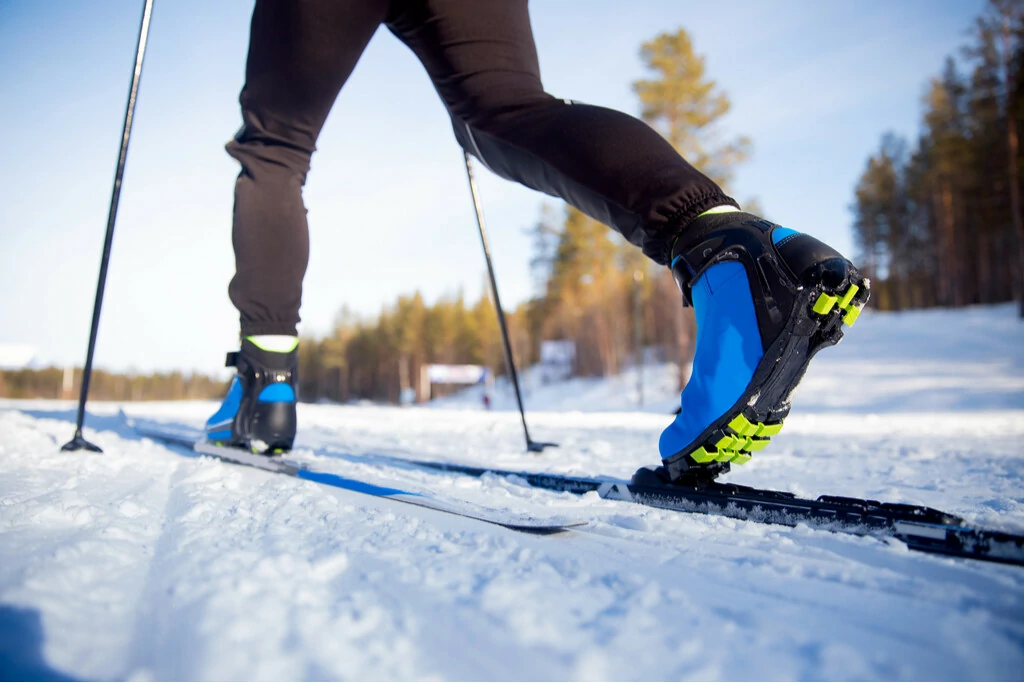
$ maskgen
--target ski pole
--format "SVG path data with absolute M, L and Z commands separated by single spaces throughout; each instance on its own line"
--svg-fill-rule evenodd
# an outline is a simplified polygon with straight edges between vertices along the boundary
M 152 11 L 153 0 L 144 0 L 144 4 L 137 45 L 136 54 L 123 127 L 118 162 L 115 175 L 94 305 L 88 349 L 84 368 L 77 414 L 76 430 L 72 439 L 62 447 L 62 451 L 73 451 L 83 449 L 96 452 L 103 452 L 99 447 L 85 440 L 82 431 L 91 376 L 93 359 L 111 249 L 112 240 L 135 108 Z
M 509 338 L 504 312 L 500 302 L 495 274 L 489 250 L 483 214 L 477 187 L 473 173 L 470 155 L 464 151 L 465 164 L 480 236 L 488 271 L 495 308 L 503 341 L 504 353 L 507 368 L 514 388 L 523 428 L 528 452 L 540 453 L 547 447 L 558 447 L 556 443 L 532 441 L 528 430 L 518 377 Z

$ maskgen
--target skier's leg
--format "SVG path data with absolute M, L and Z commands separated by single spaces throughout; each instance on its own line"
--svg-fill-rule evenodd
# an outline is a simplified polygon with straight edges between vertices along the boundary
M 243 125 L 226 149 L 243 166 L 236 182 L 233 230 L 236 272 L 229 288 L 230 298 L 240 313 L 242 335 L 296 335 L 303 279 L 308 259 L 308 230 L 302 191 L 319 132 L 340 90 L 385 15 L 388 0 L 257 0 L 252 18 L 245 84 L 240 96 Z
M 296 430 L 297 330 L 303 278 L 308 260 L 308 230 L 302 191 L 319 132 L 340 90 L 385 15 L 388 0 L 257 0 L 252 19 L 245 83 L 240 97 L 243 125 L 226 149 L 243 166 L 236 182 L 233 230 L 236 272 L 228 290 L 240 314 L 242 340 L 240 352 L 229 354 L 228 364 L 238 370 L 221 408 L 207 421 L 207 439 L 268 454 L 291 449 Z
M 659 134 L 644 123 L 621 112 L 556 98 L 543 91 L 526 1 L 481 2 L 477 0 L 396 0 L 386 22 L 389 28 L 418 55 L 451 114 L 456 136 L 462 146 L 498 175 L 565 200 L 615 229 L 657 262 L 667 265 L 672 241 L 684 225 L 706 210 L 734 203 L 716 184 L 686 162 Z
M 500 175 L 561 198 L 619 231 L 658 263 L 670 265 L 684 295 L 695 307 L 699 333 L 692 377 L 681 397 L 681 413 L 662 435 L 659 448 L 666 467 L 659 476 L 670 479 L 714 476 L 766 446 L 789 411 L 789 398 L 814 352 L 841 339 L 841 324 L 852 324 L 867 298 L 867 283 L 844 256 L 813 238 L 736 210 L 735 203 L 645 124 L 619 112 L 559 100 L 543 92 L 525 0 L 482 2 L 475 0 L 396 0 L 387 25 L 418 54 L 452 115 L 456 135 L 463 147 Z

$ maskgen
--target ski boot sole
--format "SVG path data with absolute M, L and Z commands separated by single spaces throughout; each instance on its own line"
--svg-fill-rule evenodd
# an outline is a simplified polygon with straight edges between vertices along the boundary
M 224 448 L 233 448 L 259 455 L 270 457 L 282 455 L 290 452 L 292 446 L 279 444 L 268 446 L 266 444 L 246 443 L 242 441 L 234 441 L 219 440 L 215 441 L 206 441 L 212 445 Z

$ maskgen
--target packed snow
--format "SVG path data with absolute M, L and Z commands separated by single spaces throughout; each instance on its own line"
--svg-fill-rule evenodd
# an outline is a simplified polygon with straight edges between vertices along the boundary
M 656 443 L 675 399 L 672 365 L 645 370 L 643 407 L 639 405 L 635 375 L 530 387 L 526 398 L 533 438 L 562 444 L 539 455 L 524 453 L 521 426 L 511 397 L 500 392 L 485 412 L 474 389 L 425 408 L 301 405 L 296 459 L 341 475 L 543 517 L 586 519 L 587 527 L 553 536 L 533 536 L 420 508 L 178 453 L 133 433 L 116 417 L 119 408 L 150 425 L 197 429 L 216 406 L 211 402 L 90 404 L 85 435 L 104 449 L 104 454 L 59 452 L 72 433 L 74 404 L 54 401 L 0 401 L 0 678 L 173 679 L 1020 679 L 1024 671 L 1024 568 L 915 553 L 898 542 L 651 509 L 587 496 L 550 493 L 492 476 L 476 479 L 389 466 L 374 455 L 400 455 L 500 467 L 628 478 L 637 467 L 657 462 Z M 1008 306 L 896 314 L 866 313 L 839 347 L 821 352 L 794 398 L 794 410 L 773 446 L 727 476 L 730 481 L 815 495 L 829 493 L 930 505 L 983 525 L 1024 533 L 1024 325 Z

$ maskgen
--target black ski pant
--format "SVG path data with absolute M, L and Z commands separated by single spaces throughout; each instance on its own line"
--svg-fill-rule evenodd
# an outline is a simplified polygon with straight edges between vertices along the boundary
M 243 166 L 236 183 L 233 229 L 236 273 L 229 287 L 230 298 L 240 312 L 242 334 L 295 334 L 309 248 L 307 220 L 301 193 L 319 133 L 336 98 L 381 22 L 418 56 L 450 114 L 459 145 L 498 175 L 564 200 L 617 231 L 659 264 L 666 264 L 674 237 L 700 213 L 718 205 L 735 204 L 717 185 L 686 162 L 656 131 L 635 118 L 609 109 L 571 102 L 546 94 L 542 85 L 526 0 L 257 0 L 252 19 L 245 83 L 240 97 L 243 125 L 226 149 Z

